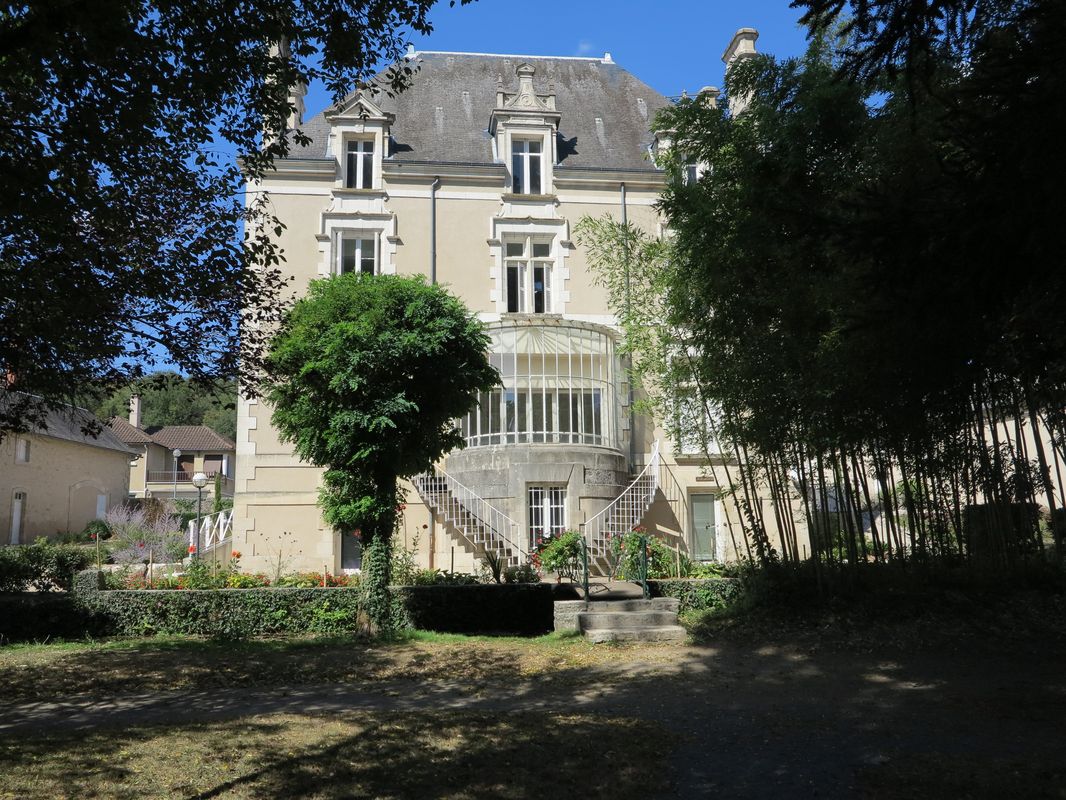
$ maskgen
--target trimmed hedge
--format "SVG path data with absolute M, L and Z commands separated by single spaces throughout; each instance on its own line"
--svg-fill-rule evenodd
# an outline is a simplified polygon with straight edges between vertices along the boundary
M 105 635 L 134 636 L 161 634 L 193 635 L 232 639 L 283 634 L 321 633 L 332 634 L 352 633 L 359 630 L 360 597 L 358 591 L 342 588 L 272 588 L 205 590 L 130 590 L 84 591 L 80 575 L 77 601 L 104 629 Z
M 481 585 L 449 585 L 392 587 L 396 598 L 406 613 L 408 623 L 415 628 L 440 632 L 459 633 L 538 635 L 552 631 L 554 627 L 554 613 L 552 587 L 548 584 L 485 584 Z
M 204 590 L 102 590 L 101 574 L 92 569 L 76 574 L 73 594 L 27 593 L 0 595 L 0 641 L 40 641 L 48 639 L 167 634 L 203 636 L 228 639 L 313 633 L 344 634 L 362 631 L 360 591 L 344 588 L 272 588 Z M 557 587 L 549 584 L 507 584 L 499 585 L 449 585 L 392 587 L 394 601 L 403 622 L 420 629 L 456 633 L 539 635 L 554 629 L 553 594 Z
M 647 580 L 651 597 L 664 597 L 675 598 L 680 601 L 679 612 L 694 610 L 699 611 L 724 608 L 736 599 L 741 591 L 741 584 L 734 579 L 724 578 L 714 579 L 681 579 Z
M 0 594 L 0 645 L 15 642 L 36 642 L 54 639 L 81 639 L 91 636 L 108 635 L 107 621 L 97 617 L 74 596 L 66 593 L 24 593 Z

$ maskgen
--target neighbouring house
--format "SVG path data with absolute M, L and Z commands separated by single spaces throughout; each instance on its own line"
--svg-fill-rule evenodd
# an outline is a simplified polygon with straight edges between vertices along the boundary
M 525 560 L 539 536 L 581 530 L 601 568 L 609 539 L 642 523 L 697 560 L 735 559 L 743 542 L 737 503 L 726 500 L 737 463 L 697 435 L 672 442 L 660 422 L 637 411 L 618 349 L 618 323 L 571 232 L 581 217 L 610 215 L 658 235 L 665 227 L 656 205 L 667 178 L 653 157 L 670 143 L 668 133 L 653 130 L 655 113 L 671 102 L 611 59 L 409 51 L 408 60 L 417 70 L 410 88 L 396 97 L 366 89 L 305 122 L 301 87 L 293 91 L 293 125 L 310 137 L 249 193 L 265 192 L 284 227 L 279 239 L 296 286 L 342 273 L 423 274 L 460 296 L 488 327 L 491 362 L 502 372 L 502 387 L 482 395 L 478 408 L 459 422 L 468 445 L 407 485 L 409 499 L 402 521 L 404 544 L 416 548 L 421 566 L 470 570 L 487 549 L 505 551 L 512 563 Z M 292 569 L 349 570 L 361 564 L 357 540 L 326 525 L 316 505 L 321 470 L 301 462 L 278 436 L 262 399 L 239 399 L 234 542 L 253 571 L 281 563 Z M 728 63 L 754 54 L 755 30 L 743 29 L 734 36 L 722 59 Z M 700 95 L 713 104 L 719 93 L 711 88 Z
M 95 436 L 85 432 L 88 425 L 99 423 L 89 411 L 71 406 L 65 410 L 49 412 L 45 425 L 25 433 L 7 434 L 0 443 L 0 544 L 24 544 L 42 536 L 51 537 L 59 533 L 82 531 L 91 520 L 103 518 L 109 508 L 122 502 L 128 497 L 131 463 L 139 455 L 105 425 Z
M 202 472 L 209 478 L 203 493 L 204 502 L 213 501 L 216 481 L 222 497 L 233 497 L 235 443 L 205 425 L 189 425 L 141 427 L 141 399 L 135 395 L 131 400 L 130 419 L 113 418 L 109 424 L 114 434 L 129 447 L 137 451 L 141 457 L 129 467 L 129 494 L 135 498 L 196 499 L 199 493 L 191 481 L 196 473 Z

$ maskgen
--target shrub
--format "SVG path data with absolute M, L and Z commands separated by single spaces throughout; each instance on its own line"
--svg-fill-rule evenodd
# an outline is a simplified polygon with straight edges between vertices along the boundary
M 77 602 L 92 623 L 94 633 L 100 635 L 138 636 L 157 634 L 194 635 L 233 639 L 285 634 L 318 633 L 340 634 L 357 632 L 359 628 L 360 594 L 340 588 L 267 588 L 175 591 L 141 590 L 96 591 L 92 588 L 97 579 L 95 571 L 79 575 Z
M 25 593 L 0 595 L 0 645 L 15 642 L 36 642 L 60 638 L 71 639 L 108 635 L 107 621 L 97 617 L 87 608 L 80 603 L 75 595 L 64 593 Z
M 274 582 L 274 586 L 288 588 L 331 588 L 343 587 L 357 588 L 360 584 L 359 576 L 335 575 L 329 573 L 309 572 L 303 572 L 282 576 Z
M 85 541 L 96 541 L 98 540 L 105 541 L 111 538 L 112 532 L 110 527 L 105 519 L 97 519 L 89 522 L 82 533 Z
M 49 592 L 57 590 L 70 590 L 75 574 L 92 564 L 92 554 L 84 548 L 73 545 L 56 544 L 40 537 L 33 544 L 0 548 L 0 592 L 21 592 L 33 589 L 39 592 Z
M 621 555 L 618 566 L 619 577 L 628 580 L 639 580 L 641 563 L 640 542 L 642 536 L 646 536 L 648 560 L 647 578 L 652 579 L 670 578 L 676 576 L 676 553 L 660 539 L 643 533 L 642 529 L 634 529 L 623 537 L 621 543 Z
M 106 520 L 114 540 L 111 557 L 118 564 L 147 563 L 151 560 L 158 563 L 181 561 L 187 553 L 185 538 L 176 518 L 166 513 L 150 513 L 144 508 L 135 508 L 127 505 L 114 508 L 107 513 Z
M 713 579 L 682 579 L 648 580 L 649 589 L 652 597 L 669 597 L 679 599 L 679 612 L 718 610 L 726 607 L 738 600 L 743 593 L 741 581 L 725 578 Z
M 479 583 L 478 576 L 466 573 L 452 572 L 435 569 L 425 569 L 415 572 L 412 585 L 419 586 L 455 586 L 474 585 Z
M 522 565 L 506 567 L 503 572 L 504 581 L 508 584 L 534 584 L 540 582 L 540 577 L 534 568 L 532 564 L 527 563 Z
M 581 534 L 576 531 L 567 531 L 557 537 L 549 537 L 538 547 L 537 551 L 541 568 L 544 572 L 553 573 L 561 577 L 576 581 L 582 570 L 582 552 L 583 542 Z

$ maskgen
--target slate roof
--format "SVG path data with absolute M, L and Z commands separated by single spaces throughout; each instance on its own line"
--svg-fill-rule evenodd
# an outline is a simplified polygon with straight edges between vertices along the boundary
M 83 429 L 91 425 L 100 426 L 100 421 L 88 410 L 74 406 L 67 406 L 60 410 L 51 410 L 47 411 L 44 425 L 31 428 L 28 433 L 119 452 L 129 455 L 136 455 L 136 451 L 129 448 L 108 426 L 104 425 L 95 437 L 91 434 L 85 433 Z M 22 394 L 17 392 L 0 392 L 0 404 L 11 402 L 11 396 Z
M 517 91 L 516 67 L 526 62 L 535 67 L 534 88 L 538 94 L 547 94 L 550 83 L 556 95 L 556 109 L 561 115 L 559 126 L 559 165 L 565 167 L 658 171 L 646 157 L 652 139 L 651 126 L 656 111 L 670 104 L 669 100 L 616 64 L 593 59 L 424 52 L 417 55 L 418 70 L 410 88 L 393 99 L 380 93 L 371 100 L 385 111 L 396 115 L 390 159 L 399 162 L 410 161 L 479 164 L 494 164 L 488 125 L 496 101 L 497 77 L 507 93 Z M 291 158 L 324 158 L 330 125 L 321 112 L 300 127 L 313 141 L 305 148 L 293 147 Z
M 153 441 L 171 450 L 178 449 L 185 451 L 197 451 L 212 450 L 235 451 L 235 443 L 217 433 L 212 429 L 203 425 L 186 425 L 184 426 L 159 426 L 147 428 L 147 432 Z

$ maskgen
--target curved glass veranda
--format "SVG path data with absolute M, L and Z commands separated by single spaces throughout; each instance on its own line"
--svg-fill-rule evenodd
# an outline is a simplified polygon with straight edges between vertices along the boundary
M 618 370 L 613 336 L 607 329 L 588 323 L 519 318 L 505 320 L 489 326 L 491 364 L 499 370 L 502 380 L 502 389 L 480 394 L 478 407 L 461 420 L 461 428 L 468 447 L 508 444 L 580 444 L 620 448 Z

